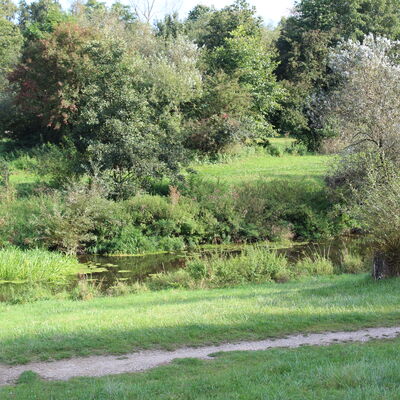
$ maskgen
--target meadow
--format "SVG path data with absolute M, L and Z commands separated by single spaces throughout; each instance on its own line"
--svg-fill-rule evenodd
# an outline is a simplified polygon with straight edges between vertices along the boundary
M 311 180 L 320 183 L 328 170 L 333 157 L 328 155 L 307 155 L 301 156 L 285 154 L 280 157 L 274 157 L 267 154 L 259 154 L 255 154 L 234 159 L 224 163 L 212 164 L 194 165 L 193 167 L 200 175 L 214 180 L 218 180 L 232 184 L 259 179 L 267 180 L 280 179 L 290 179 Z
M 336 275 L 325 277 L 311 278 L 279 284 L 271 283 L 205 290 L 169 290 L 131 294 L 119 297 L 103 297 L 85 301 L 55 299 L 15 305 L 0 303 L 0 362 L 14 364 L 37 360 L 56 359 L 93 354 L 121 354 L 139 349 L 171 349 L 186 345 L 202 345 L 230 341 L 259 339 L 299 332 L 319 332 L 329 330 L 349 330 L 365 327 L 397 325 L 400 317 L 399 302 L 400 280 L 394 279 L 376 282 L 364 274 L 354 275 Z

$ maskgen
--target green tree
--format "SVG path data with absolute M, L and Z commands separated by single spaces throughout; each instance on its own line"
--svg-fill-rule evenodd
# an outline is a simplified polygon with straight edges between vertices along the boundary
M 197 70 L 197 49 L 183 38 L 167 43 L 151 33 L 144 41 L 144 32 L 125 32 L 126 36 L 123 41 L 118 30 L 113 37 L 108 27 L 103 30 L 95 25 L 84 27 L 70 22 L 61 24 L 44 39 L 31 41 L 24 51 L 22 62 L 12 74 L 12 82 L 18 89 L 16 100 L 17 110 L 14 122 L 9 129 L 14 138 L 31 142 L 73 143 L 80 155 L 81 172 L 88 172 L 108 182 L 111 193 L 115 196 L 123 196 L 140 186 L 145 186 L 149 177 L 169 175 L 176 176 L 185 157 L 181 130 L 182 118 L 180 111 L 181 104 L 192 100 L 200 88 L 201 77 Z M 135 35 L 141 37 L 139 42 Z
M 7 84 L 6 78 L 8 74 L 17 61 L 19 56 L 22 42 L 22 38 L 18 28 L 13 21 L 15 14 L 17 10 L 13 3 L 9 0 L 0 0 L 0 94 L 4 91 Z
M 259 126 L 258 131 L 265 135 L 274 135 L 274 129 L 270 122 L 270 118 L 272 114 L 279 106 L 279 102 L 284 96 L 284 90 L 277 82 L 274 73 L 277 64 L 273 61 L 273 55 L 266 41 L 263 40 L 262 31 L 249 35 L 244 26 L 239 26 L 236 30 L 231 33 L 231 37 L 226 38 L 222 46 L 215 48 L 209 55 L 209 63 L 213 71 L 223 70 L 228 76 L 236 77 L 243 88 L 247 90 L 251 97 L 252 101 L 252 105 L 251 109 L 254 120 Z
M 203 62 L 202 66 L 205 76 L 216 76 L 222 72 L 233 81 L 226 87 L 233 87 L 238 83 L 240 87 L 238 99 L 242 96 L 243 92 L 247 92 L 251 103 L 250 107 L 241 107 L 233 114 L 221 112 L 229 117 L 220 119 L 218 110 L 211 110 L 205 113 L 207 117 L 218 121 L 218 124 L 212 123 L 213 127 L 217 126 L 217 132 L 224 132 L 220 137 L 241 138 L 258 135 L 271 135 L 275 133 L 270 117 L 279 105 L 284 92 L 277 82 L 273 72 L 276 67 L 271 42 L 262 23 L 262 19 L 256 16 L 256 11 L 246 0 L 237 0 L 231 5 L 219 10 L 202 6 L 198 6 L 191 11 L 185 24 L 189 36 L 202 48 Z M 204 106 L 209 102 L 204 100 L 200 118 L 204 118 Z M 206 89 L 205 96 L 209 97 L 210 93 L 222 93 Z M 206 132 L 208 128 L 201 128 L 201 136 Z M 229 126 L 223 128 L 224 120 Z M 234 124 L 229 118 L 234 118 Z M 211 126 L 209 131 L 215 131 Z M 203 119 L 202 124 L 208 121 Z M 215 150 L 219 146 L 213 146 Z
M 301 140 L 305 142 L 311 150 L 317 150 L 321 142 L 318 137 L 318 133 L 312 129 L 308 116 L 308 105 L 311 93 L 321 90 L 325 90 L 331 83 L 327 60 L 329 49 L 335 46 L 341 39 L 361 39 L 365 35 L 371 33 L 397 39 L 400 34 L 400 9 L 398 0 L 340 0 L 336 1 L 324 0 L 302 0 L 296 3 L 294 14 L 281 22 L 281 33 L 277 42 L 279 65 L 277 69 L 277 74 L 280 80 L 284 80 L 290 94 L 287 102 L 282 105 L 284 110 L 278 118 L 281 131 L 292 133 Z
M 23 40 L 20 31 L 14 22 L 15 14 L 17 10 L 14 4 L 9 0 L 0 0 L 0 139 L 4 134 L 8 119 L 11 113 L 12 105 L 11 87 L 10 86 L 7 77 L 15 65 L 18 61 Z
M 25 0 L 21 0 L 19 8 L 19 21 L 21 30 L 26 39 L 30 40 L 41 39 L 45 37 L 46 33 L 53 32 L 57 25 L 61 22 L 67 20 L 68 16 L 63 10 L 58 0 L 38 0 L 28 4 Z
M 262 26 L 262 20 L 255 15 L 256 11 L 253 6 L 252 8 L 246 0 L 236 0 L 233 4 L 218 11 L 211 9 L 205 9 L 197 8 L 190 14 L 188 21 L 203 19 L 208 16 L 206 28 L 199 36 L 195 41 L 200 47 L 204 46 L 209 50 L 219 47 L 224 45 L 226 39 L 233 37 L 233 32 L 240 27 L 246 31 L 246 35 L 250 36 L 258 32 Z

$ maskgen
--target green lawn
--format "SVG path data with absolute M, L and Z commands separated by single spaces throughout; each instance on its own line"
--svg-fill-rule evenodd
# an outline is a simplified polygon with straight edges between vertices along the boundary
M 203 361 L 191 359 L 176 360 L 173 364 L 157 368 L 144 373 L 119 375 L 100 378 L 84 378 L 74 379 L 67 382 L 45 382 L 26 376 L 18 386 L 0 389 L 0 399 L 5 400 L 140 400 L 210 400 L 334 400 L 392 400 L 399 399 L 400 387 L 400 371 L 398 361 L 400 340 L 359 344 L 345 344 L 326 347 L 305 347 L 297 349 L 278 349 L 255 352 L 240 352 L 219 354 L 213 361 Z
M 237 183 L 242 181 L 263 178 L 271 179 L 278 178 L 309 178 L 321 181 L 329 166 L 333 156 L 321 155 L 309 155 L 301 156 L 285 154 L 280 157 L 274 157 L 269 155 L 261 148 L 256 150 L 255 154 L 235 158 L 229 162 L 210 164 L 192 165 L 192 168 L 196 170 L 202 175 L 212 178 L 219 179 L 232 183 Z M 22 155 L 10 162 L 12 173 L 10 179 L 19 192 L 24 192 L 38 185 L 41 180 L 33 171 L 20 166 L 26 165 L 34 161 L 27 156 Z M 269 140 L 275 147 L 279 147 L 282 151 L 293 143 L 294 139 L 288 138 L 270 138 Z M 1 142 L 0 144 L 0 157 L 1 155 Z
M 289 282 L 284 284 L 267 284 L 224 289 L 202 290 L 179 290 L 141 293 L 119 297 L 98 298 L 87 302 L 64 300 L 52 300 L 20 305 L 0 304 L 0 362 L 13 363 L 41 359 L 69 357 L 75 355 L 122 353 L 141 348 L 173 348 L 184 345 L 199 345 L 233 340 L 266 338 L 297 332 L 315 332 L 327 330 L 354 329 L 369 326 L 392 326 L 400 323 L 400 278 L 376 282 L 365 275 L 343 275 Z
M 321 181 L 328 169 L 333 156 L 319 155 L 304 155 L 306 156 L 285 155 L 281 157 L 275 157 L 264 154 L 257 154 L 242 158 L 239 158 L 227 163 L 197 165 L 192 167 L 202 175 L 208 178 L 220 179 L 220 180 L 231 183 L 239 183 L 244 181 L 262 178 L 272 179 L 279 178 L 291 178 L 295 179 L 302 178 L 310 178 L 316 180 Z

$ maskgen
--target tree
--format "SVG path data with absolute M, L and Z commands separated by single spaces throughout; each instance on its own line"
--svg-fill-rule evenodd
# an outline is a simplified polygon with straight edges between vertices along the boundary
M 232 38 L 233 32 L 240 27 L 245 30 L 246 36 L 251 36 L 259 31 L 262 26 L 262 19 L 255 16 L 256 9 L 250 6 L 246 0 L 236 0 L 233 4 L 218 11 L 212 9 L 196 8 L 189 16 L 188 22 L 202 19 L 207 16 L 207 29 L 200 33 L 199 37 L 195 38 L 195 42 L 201 47 L 206 47 L 208 51 L 224 45 L 226 39 Z
M 257 130 L 263 136 L 274 135 L 274 128 L 269 121 L 272 114 L 279 106 L 279 102 L 284 96 L 284 90 L 276 81 L 274 73 L 276 65 L 272 58 L 273 54 L 266 43 L 263 39 L 261 30 L 252 35 L 248 35 L 245 27 L 241 26 L 232 32 L 230 38 L 226 38 L 222 46 L 216 48 L 209 55 L 209 63 L 212 71 L 217 71 L 222 70 L 229 76 L 236 77 L 241 86 L 249 92 L 252 100 L 252 105 L 251 109 L 253 118 L 259 126 Z
M 116 197 L 127 195 L 137 188 L 145 186 L 148 179 L 155 176 L 176 176 L 179 172 L 181 163 L 185 158 L 181 128 L 182 123 L 181 104 L 190 101 L 196 96 L 201 84 L 201 77 L 197 69 L 197 49 L 182 37 L 173 42 L 166 42 L 149 33 L 150 37 L 144 38 L 144 32 L 139 30 L 140 41 L 134 38 L 135 31 L 126 32 L 125 40 L 117 30 L 114 36 L 107 27 L 103 30 L 96 26 L 81 26 L 71 22 L 61 24 L 44 39 L 33 41 L 25 49 L 22 62 L 13 72 L 11 79 L 18 90 L 16 99 L 17 113 L 9 129 L 13 138 L 32 142 L 52 142 L 60 145 L 72 143 L 80 155 L 81 173 L 88 172 L 108 182 L 111 194 Z M 144 43 L 151 44 L 143 49 Z
M 0 138 L 3 137 L 7 122 L 12 109 L 12 91 L 7 78 L 10 73 L 18 61 L 23 40 L 17 25 L 13 21 L 17 10 L 14 4 L 9 0 L 0 0 Z
M 172 13 L 174 14 L 169 14 L 165 16 L 163 20 L 156 23 L 157 35 L 162 37 L 167 40 L 176 38 L 184 32 L 184 25 L 180 20 L 179 22 L 179 17 L 178 13 Z
M 316 98 L 317 110 L 316 126 L 323 130 L 329 130 L 337 135 L 336 139 L 342 150 L 342 155 L 335 170 L 328 178 L 328 182 L 345 200 L 362 227 L 370 233 L 368 237 L 375 252 L 374 263 L 374 277 L 379 278 L 387 276 L 398 276 L 400 272 L 399 232 L 400 188 L 399 182 L 400 148 L 400 42 L 368 34 L 363 41 L 349 40 L 340 44 L 329 56 L 329 66 L 337 81 L 335 89 L 326 94 Z
M 67 15 L 63 10 L 58 0 L 38 0 L 31 3 L 27 4 L 25 0 L 21 0 L 19 8 L 19 22 L 21 30 L 25 38 L 29 40 L 41 39 L 45 37 L 46 33 L 53 32 L 59 23 L 68 19 Z
M 0 94 L 4 91 L 7 84 L 6 78 L 18 59 L 22 43 L 22 39 L 18 27 L 13 22 L 14 16 L 17 10 L 13 3 L 9 0 L 0 0 Z
M 223 112 L 234 119 L 235 123 L 228 118 L 219 118 L 217 110 L 209 110 L 207 118 L 212 118 L 213 122 L 210 131 L 225 132 L 220 137 L 231 138 L 273 135 L 274 128 L 270 121 L 271 116 L 279 104 L 284 92 L 277 82 L 273 72 L 276 67 L 269 37 L 265 33 L 261 18 L 256 17 L 255 10 L 244 0 L 237 0 L 231 5 L 220 10 L 198 6 L 190 12 L 185 24 L 187 32 L 202 49 L 204 74 L 208 76 L 216 76 L 222 72 L 232 79 L 231 87 L 239 83 L 240 88 L 239 93 L 247 92 L 252 104 L 248 109 L 238 108 L 244 113 L 239 116 L 237 112 L 233 115 Z M 206 124 L 207 119 L 199 115 L 202 120 L 201 125 Z M 202 135 L 208 130 L 202 126 Z M 246 121 L 246 126 L 238 127 Z M 225 121 L 228 125 L 223 127 Z M 203 103 L 208 105 L 208 100 Z M 245 134 L 245 130 L 251 130 Z
M 306 143 L 310 150 L 317 150 L 321 142 L 317 132 L 312 128 L 311 122 L 308 116 L 310 99 L 313 93 L 323 90 L 332 85 L 328 63 L 329 49 L 335 47 L 339 41 L 350 39 L 360 40 L 365 35 L 371 33 L 395 39 L 400 36 L 400 11 L 398 0 L 340 0 L 333 2 L 329 0 L 302 0 L 295 4 L 294 14 L 281 22 L 281 34 L 277 42 L 279 54 L 279 65 L 277 69 L 277 75 L 284 83 L 290 94 L 283 106 L 284 111 L 277 118 L 281 131 L 292 133 L 300 140 Z
M 400 71 L 399 58 L 400 42 L 380 37 L 369 35 L 361 42 L 350 40 L 340 45 L 330 54 L 329 65 L 332 71 L 338 78 L 338 87 L 327 96 L 317 99 L 322 105 L 319 115 L 324 115 L 322 119 L 325 129 L 329 129 L 338 133 L 338 139 L 347 152 L 376 155 L 383 165 L 387 162 L 400 166 Z

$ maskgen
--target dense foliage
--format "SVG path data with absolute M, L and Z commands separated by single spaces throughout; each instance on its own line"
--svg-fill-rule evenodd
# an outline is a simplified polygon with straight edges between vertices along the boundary
M 92 0 L 74 5 L 65 11 L 57 0 L 38 0 L 16 6 L 9 0 L 0 0 L 0 143 L 2 150 L 0 165 L 0 246 L 11 244 L 26 248 L 40 247 L 65 252 L 131 253 L 158 249 L 173 250 L 205 243 L 252 242 L 259 240 L 298 239 L 314 240 L 340 233 L 350 225 L 343 203 L 359 206 L 361 202 L 354 191 L 364 191 L 367 177 L 374 175 L 379 188 L 386 186 L 399 166 L 399 60 L 400 8 L 397 0 L 299 0 L 291 15 L 276 28 L 268 28 L 246 0 L 237 0 L 222 9 L 198 5 L 183 19 L 175 12 L 152 24 L 150 8 L 130 7 L 117 2 L 111 5 Z M 298 140 L 289 150 L 294 156 L 317 151 L 342 152 L 328 179 L 328 187 L 306 179 L 296 182 L 282 178 L 271 181 L 256 180 L 235 185 L 198 179 L 190 168 L 196 162 L 213 162 L 227 159 L 239 149 L 255 147 L 272 156 L 282 156 L 281 149 L 270 144 L 269 138 L 279 134 L 290 135 Z M 26 158 L 17 158 L 24 166 L 21 171 L 34 170 L 41 180 L 41 185 L 28 182 L 16 190 L 11 181 L 12 159 L 16 151 L 23 151 Z M 359 225 L 369 225 L 359 218 Z
M 343 216 L 337 213 L 334 204 L 330 201 L 326 190 L 314 182 L 293 182 L 282 180 L 267 182 L 259 181 L 233 186 L 193 179 L 179 189 L 171 187 L 169 196 L 151 195 L 138 195 L 124 201 L 106 200 L 98 190 L 78 186 L 62 192 L 5 202 L 0 207 L 0 245 L 12 244 L 24 248 L 42 247 L 74 254 L 83 252 L 102 253 L 120 253 L 125 254 L 159 250 L 180 250 L 184 248 L 206 243 L 254 242 L 260 240 L 317 239 L 327 237 L 341 231 L 346 226 Z
M 231 144 L 274 133 L 270 118 L 283 94 L 273 72 L 276 65 L 263 34 L 264 29 L 260 20 L 246 2 L 240 1 L 219 11 L 212 9 L 208 10 L 205 30 L 201 32 L 192 27 L 195 17 L 192 12 L 179 30 L 173 17 L 168 18 L 155 29 L 129 14 L 129 9 L 117 3 L 109 8 L 100 3 L 92 2 L 74 7 L 70 13 L 64 12 L 56 1 L 40 0 L 29 5 L 21 4 L 18 26 L 6 19 L 8 29 L 19 31 L 25 38 L 20 59 L 9 57 L 8 67 L 16 66 L 8 76 L 9 88 L 15 92 L 3 118 L 3 135 L 20 144 L 31 146 L 50 142 L 76 154 L 76 161 L 66 178 L 88 174 L 109 186 L 110 196 L 126 198 L 140 187 L 146 187 L 149 178 L 168 176 L 178 178 L 178 172 L 188 159 L 187 148 L 210 154 L 218 153 Z M 101 22 L 107 18 L 107 26 Z
M 309 119 L 308 114 L 310 95 L 321 90 L 325 90 L 334 84 L 331 79 L 328 63 L 328 57 L 330 50 L 342 40 L 362 40 L 365 35 L 371 34 L 384 36 L 388 38 L 396 39 L 400 37 L 400 9 L 398 0 L 340 0 L 335 2 L 328 0 L 303 0 L 296 3 L 294 13 L 282 23 L 281 34 L 277 43 L 280 64 L 277 71 L 279 78 L 283 80 L 290 94 L 284 105 L 284 111 L 279 118 L 279 125 L 284 132 L 290 132 L 307 144 L 310 149 L 319 149 L 324 138 L 323 132 L 316 131 Z

